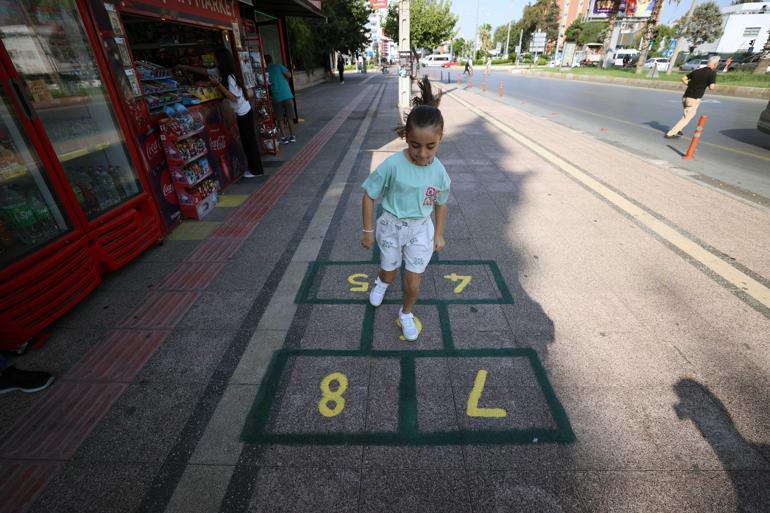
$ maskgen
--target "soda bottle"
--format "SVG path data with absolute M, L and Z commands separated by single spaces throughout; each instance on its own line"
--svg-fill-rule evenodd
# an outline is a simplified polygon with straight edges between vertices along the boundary
M 0 212 L 13 231 L 17 239 L 27 244 L 31 244 L 35 243 L 35 216 L 26 201 L 24 196 L 15 191 L 10 186 L 5 186 L 0 193 Z
M 54 235 L 58 230 L 48 207 L 41 199 L 36 191 L 30 193 L 28 196 L 28 203 L 35 217 L 35 228 L 36 236 L 40 239 L 47 239 Z
M 122 184 L 121 177 L 117 174 L 112 166 L 108 166 L 106 170 L 107 175 L 110 177 L 118 193 L 120 200 L 125 199 L 127 195 Z
M 13 248 L 16 244 L 16 240 L 13 235 L 12 231 L 6 223 L 0 217 L 0 247 L 8 249 Z

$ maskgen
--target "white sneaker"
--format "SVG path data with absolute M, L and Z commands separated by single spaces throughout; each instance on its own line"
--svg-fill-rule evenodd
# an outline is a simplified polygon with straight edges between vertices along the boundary
M 243 174 L 244 179 L 245 178 L 254 178 L 258 175 L 256 175 L 252 173 L 248 170 Z
M 389 284 L 381 281 L 378 276 L 375 280 L 375 285 L 372 289 L 369 296 L 369 300 L 371 305 L 375 307 L 380 306 L 383 300 Z
M 414 316 L 412 313 L 404 314 L 400 309 L 399 314 L 399 320 L 404 338 L 408 341 L 413 341 L 417 339 L 419 335 L 419 332 L 414 320 Z

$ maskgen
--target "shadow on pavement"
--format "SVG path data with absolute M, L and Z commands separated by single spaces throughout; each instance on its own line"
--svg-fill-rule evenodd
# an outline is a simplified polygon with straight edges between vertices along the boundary
M 667 133 L 670 127 L 666 126 L 663 125 L 656 121 L 649 121 L 642 124 L 645 125 L 650 126 L 650 127 L 663 133 Z
M 673 407 L 679 419 L 692 421 L 718 457 L 729 476 L 735 491 L 736 503 L 736 511 L 743 513 L 756 513 L 770 511 L 770 473 L 765 470 L 755 471 L 756 466 L 750 463 L 758 461 L 767 463 L 763 456 L 770 454 L 770 446 L 755 444 L 745 438 L 737 429 L 731 416 L 722 402 L 707 387 L 692 379 L 681 379 L 673 388 L 680 401 Z
M 669 144 L 670 145 L 665 145 L 672 150 L 680 156 L 684 156 L 685 154 L 685 153 L 676 148 Z
M 729 138 L 743 143 L 752 145 L 766 150 L 770 150 L 770 136 L 761 132 L 755 128 L 744 128 L 740 129 L 729 129 L 720 131 L 721 134 Z

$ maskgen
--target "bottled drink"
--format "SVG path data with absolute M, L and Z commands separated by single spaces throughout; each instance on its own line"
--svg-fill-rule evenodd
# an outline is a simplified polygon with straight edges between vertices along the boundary
M 100 205 L 97 197 L 98 195 L 98 189 L 86 173 L 83 168 L 79 168 L 74 174 L 75 182 L 81 191 L 83 196 L 84 201 L 82 204 L 87 216 L 92 217 L 98 214 L 100 210 Z
M 0 193 L 0 212 L 13 231 L 17 239 L 25 243 L 30 244 L 35 243 L 36 239 L 35 226 L 35 216 L 24 197 L 9 186 L 5 186 Z
M 116 171 L 116 169 L 112 166 L 108 166 L 106 170 L 107 175 L 109 175 L 116 189 L 121 200 L 127 197 L 126 191 L 124 189 L 120 175 Z
M 36 236 L 40 239 L 47 239 L 54 235 L 58 230 L 49 208 L 41 199 L 38 193 L 33 192 L 28 195 L 28 203 L 35 217 L 35 228 Z

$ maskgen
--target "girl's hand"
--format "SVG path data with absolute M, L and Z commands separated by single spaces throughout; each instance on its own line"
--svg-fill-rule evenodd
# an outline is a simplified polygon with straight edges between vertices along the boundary
M 361 243 L 362 247 L 366 249 L 370 249 L 373 245 L 375 240 L 375 236 L 374 232 L 362 232 L 361 239 Z
M 216 88 L 217 87 L 221 84 L 221 82 L 217 77 L 213 76 L 211 77 L 210 78 L 210 82 L 212 86 Z
M 442 235 L 435 235 L 434 238 L 434 251 L 438 252 L 442 250 L 445 246 L 445 241 Z

